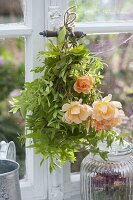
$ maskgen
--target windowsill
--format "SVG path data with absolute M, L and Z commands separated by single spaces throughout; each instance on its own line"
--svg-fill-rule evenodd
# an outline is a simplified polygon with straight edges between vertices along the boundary
M 69 200 L 81 200 L 80 193 L 80 173 L 76 172 L 78 173 L 71 173 L 70 180 L 71 185 L 70 194 L 71 198 L 69 197 L 68 199 L 67 197 L 64 199 Z
M 71 181 L 72 183 L 77 182 L 81 181 L 80 180 L 80 173 L 78 172 L 74 172 L 76 173 L 72 173 L 71 176 Z
M 81 199 L 80 195 L 76 195 L 72 197 L 69 199 L 65 199 L 68 200 L 81 200 Z

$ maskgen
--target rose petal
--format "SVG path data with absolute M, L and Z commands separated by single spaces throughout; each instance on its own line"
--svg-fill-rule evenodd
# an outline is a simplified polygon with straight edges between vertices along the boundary
M 62 110 L 63 112 L 68 110 L 70 106 L 71 105 L 67 103 L 62 106 Z
M 107 102 L 111 101 L 112 97 L 112 95 L 110 93 L 109 95 L 103 98 L 102 101 L 102 102 L 106 101 Z
M 84 121 L 88 118 L 89 114 L 87 111 L 83 110 L 82 109 L 79 116 L 80 120 Z
M 125 114 L 123 110 L 119 110 L 119 116 L 122 118 L 126 117 L 125 116 Z
M 77 124 L 80 124 L 82 121 L 78 118 L 80 117 L 76 116 L 72 119 L 72 123 L 73 122 Z
M 70 111 L 72 115 L 73 113 L 75 115 L 80 113 L 80 107 L 76 107 L 76 106 L 70 109 L 72 110 Z
M 92 118 L 98 120 L 96 121 L 101 121 L 103 119 L 101 115 L 98 113 L 92 113 Z
M 108 108 L 107 109 L 107 105 L 106 104 L 102 104 L 99 109 L 101 111 L 104 113 L 106 113 Z
M 112 101 L 111 104 L 112 104 L 116 107 L 118 108 L 122 108 L 122 104 L 120 102 L 116 101 Z
M 72 123 L 69 117 L 69 113 L 67 111 L 64 116 L 65 121 L 67 121 L 67 123 L 70 123 L 68 124 Z
M 93 101 L 92 107 L 95 107 L 99 102 L 100 101 L 95 101 L 94 103 Z

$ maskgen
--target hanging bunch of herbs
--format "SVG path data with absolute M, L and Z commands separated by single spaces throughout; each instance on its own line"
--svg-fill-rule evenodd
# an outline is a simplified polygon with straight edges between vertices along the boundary
M 111 95 L 102 99 L 100 87 L 102 76 L 102 71 L 104 68 L 104 64 L 102 60 L 88 50 L 84 45 L 79 42 L 75 36 L 71 36 L 69 27 L 68 26 L 69 22 L 65 20 L 64 26 L 60 29 L 56 45 L 50 39 L 47 44 L 48 50 L 39 52 L 39 57 L 42 61 L 43 65 L 42 67 L 36 67 L 32 70 L 34 73 L 41 74 L 39 77 L 31 82 L 26 82 L 20 96 L 15 97 L 12 102 L 12 112 L 14 113 L 20 110 L 26 121 L 26 127 L 27 133 L 24 138 L 31 138 L 33 142 L 31 145 L 37 154 L 42 154 L 42 162 L 48 158 L 50 159 L 50 172 L 57 167 L 63 165 L 67 160 L 73 163 L 76 159 L 74 153 L 79 151 L 83 148 L 87 147 L 88 151 L 95 154 L 99 153 L 103 159 L 107 159 L 107 152 L 102 152 L 97 145 L 99 141 L 107 141 L 108 146 L 110 146 L 114 140 L 120 138 L 112 128 L 118 124 L 123 113 L 119 102 L 113 104 L 111 101 Z M 121 111 L 117 117 L 111 113 Z M 110 115 L 113 116 L 110 121 Z M 102 111 L 98 111 L 99 107 Z M 101 112 L 101 119 L 99 114 Z

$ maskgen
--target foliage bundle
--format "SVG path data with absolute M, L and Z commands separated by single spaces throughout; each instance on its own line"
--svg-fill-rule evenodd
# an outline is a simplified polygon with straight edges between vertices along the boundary
M 115 139 L 121 139 L 110 126 L 98 128 L 100 126 L 96 126 L 96 119 L 92 113 L 92 108 L 93 102 L 102 102 L 100 87 L 102 76 L 102 71 L 104 68 L 104 64 L 101 59 L 92 53 L 82 44 L 79 44 L 75 36 L 69 36 L 69 32 L 64 25 L 60 30 L 56 46 L 50 39 L 47 44 L 48 50 L 39 52 L 39 59 L 42 60 L 43 66 L 41 67 L 36 67 L 33 69 L 34 73 L 41 74 L 41 77 L 38 78 L 31 82 L 26 82 L 24 88 L 21 92 L 21 95 L 14 98 L 12 102 L 13 107 L 11 111 L 14 113 L 20 110 L 26 121 L 26 128 L 28 131 L 24 138 L 32 138 L 33 140 L 31 147 L 35 148 L 35 152 L 38 154 L 42 153 L 42 162 L 49 157 L 50 161 L 50 171 L 63 164 L 67 161 L 74 162 L 76 158 L 75 159 L 74 153 L 79 151 L 84 148 L 87 148 L 89 152 L 96 154 L 99 153 L 103 159 L 107 159 L 107 152 L 102 152 L 97 145 L 99 141 L 107 140 L 107 145 L 110 146 Z M 80 92 L 78 87 L 77 90 L 75 85 L 78 78 L 86 78 L 91 81 L 88 83 L 82 82 L 80 88 L 84 90 Z M 75 117 L 79 112 L 86 112 L 89 107 L 91 114 L 85 117 L 84 113 L 79 121 L 79 118 L 72 118 L 71 114 Z M 83 89 L 87 87 L 91 87 L 87 92 Z M 110 100 L 104 99 L 106 106 Z M 80 108 L 74 107 L 79 104 Z M 113 126 L 117 125 L 113 121 Z M 113 109 L 114 104 L 111 104 Z M 73 110 L 70 110 L 71 105 Z M 113 111 L 107 110 L 110 112 L 115 112 Z M 79 109 L 83 107 L 83 110 Z M 78 119 L 77 121 L 73 119 Z M 116 107 L 117 111 L 119 111 Z

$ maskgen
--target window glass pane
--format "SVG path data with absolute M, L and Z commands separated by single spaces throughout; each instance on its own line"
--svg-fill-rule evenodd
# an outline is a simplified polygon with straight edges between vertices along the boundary
M 70 6 L 75 5 L 77 6 L 77 22 L 113 22 L 122 21 L 133 20 L 133 0 L 87 0 L 89 1 L 83 0 L 69 0 L 69 4 Z
M 23 19 L 24 11 L 23 13 L 24 8 L 23 1 L 25 0 L 0 0 L 0 24 L 11 23 L 22 22 L 23 20 Z
M 20 166 L 20 178 L 21 180 L 24 176 L 25 172 L 25 147 L 21 144 L 19 138 L 18 140 L 19 135 L 20 135 L 24 133 L 24 121 L 21 116 L 19 112 L 15 115 L 9 112 L 11 108 L 9 101 L 11 101 L 12 97 L 19 95 L 20 91 L 18 90 L 22 89 L 25 80 L 24 65 L 24 39 L 22 38 L 16 38 L 14 39 L 10 39 L 0 40 L 0 141 L 4 140 L 5 141 L 7 142 L 14 141 L 16 146 L 17 154 L 17 161 L 19 162 Z
M 108 94 L 112 94 L 113 96 L 113 100 L 119 101 L 122 103 L 125 113 L 129 118 L 128 123 L 126 123 L 126 119 L 123 123 L 123 127 L 125 127 L 124 129 L 130 133 L 129 139 L 133 142 L 133 55 L 132 57 L 133 51 L 133 35 L 129 33 L 124 33 L 120 34 L 116 34 L 92 35 L 85 37 L 82 41 L 90 50 L 102 58 L 107 65 L 105 68 L 103 75 L 104 75 L 104 80 L 103 78 L 101 90 L 104 92 L 104 97 Z M 84 152 L 77 155 L 78 161 L 73 164 L 72 165 L 71 170 L 72 172 L 79 171 L 80 169 L 80 164 L 83 158 L 86 154 L 86 152 Z

